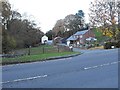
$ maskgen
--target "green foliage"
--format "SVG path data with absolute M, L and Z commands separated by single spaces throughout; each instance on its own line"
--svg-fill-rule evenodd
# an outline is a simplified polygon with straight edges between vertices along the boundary
M 49 30 L 46 34 L 46 35 L 50 41 L 51 39 L 52 41 L 53 37 L 55 37 L 55 33 L 51 30 Z
M 7 53 L 12 50 L 16 47 L 16 42 L 14 38 L 15 37 L 10 36 L 6 31 L 3 31 L 2 36 L 2 49 L 3 51 L 1 52 Z
M 101 42 L 105 40 L 105 38 L 102 33 L 100 29 L 98 28 L 93 28 L 93 34 L 94 32 L 96 39 L 97 37 L 97 42 Z
M 115 40 L 116 40 L 116 35 L 117 27 L 116 29 L 117 19 L 115 19 L 119 17 L 117 16 L 118 14 L 117 1 L 109 2 L 110 1 L 106 2 L 105 0 L 94 0 L 96 1 L 92 1 L 90 5 L 90 14 L 89 12 L 90 21 L 91 25 L 97 27 L 101 26 L 101 29 L 104 35 L 112 38 Z
M 84 16 L 84 12 L 82 10 L 78 10 L 78 13 L 75 14 L 81 18 L 85 17 Z
M 11 10 L 11 6 L 10 3 L 6 2 L 8 1 L 4 2 L 3 0 L 2 5 L 3 8 L 2 13 L 2 25 L 3 35 L 2 33 L 3 38 L 2 42 L 3 48 L 2 48 L 3 53 L 7 53 L 11 51 L 12 49 L 19 48 L 23 48 L 31 46 L 36 46 L 36 44 L 39 44 L 42 36 L 43 35 L 43 31 L 42 33 L 39 28 L 37 28 L 35 23 L 33 23 L 35 22 L 27 19 L 21 19 L 22 15 L 19 12 Z
M 103 35 L 101 31 L 99 30 L 101 29 L 95 28 L 94 27 L 93 31 L 96 37 L 101 37 Z
M 10 47 L 14 49 L 16 48 L 16 41 L 14 37 L 10 37 L 9 41 L 10 43 Z
M 120 31 L 118 31 L 116 37 L 117 40 L 120 41 Z

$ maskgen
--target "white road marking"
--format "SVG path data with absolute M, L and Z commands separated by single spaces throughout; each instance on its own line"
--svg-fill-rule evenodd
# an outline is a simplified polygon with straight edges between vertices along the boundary
M 99 65 L 102 67 L 104 65 Z
M 103 64 L 103 66 L 111 65 L 108 63 L 107 64 Z
M 11 81 L 0 82 L 0 83 L 4 84 L 13 82 L 17 82 L 24 81 L 31 80 L 39 78 L 44 78 L 48 76 L 46 75 L 42 75 L 44 76 L 38 76 L 26 78 L 13 80 Z M 96 68 L 110 65 L 119 63 L 120 61 L 116 62 L 113 62 L 99 65 L 95 66 L 88 67 L 82 68 L 86 70 Z M 71 59 L 70 57 L 69 59 Z
M 39 78 L 44 78 L 48 76 L 46 75 L 42 75 L 44 76 L 38 76 L 25 78 L 22 79 L 18 79 L 10 81 L 0 82 L 0 83 L 4 84 L 13 82 L 17 82 L 24 81 L 31 80 Z
M 113 62 L 110 64 L 116 64 L 120 62 L 118 62 Z
M 99 66 L 94 66 L 91 68 L 97 68 Z
M 85 67 L 87 68 L 83 68 L 86 70 L 91 68 L 93 67 Z
M 95 66 L 88 67 L 82 68 L 86 70 L 96 68 L 106 66 L 114 64 L 120 63 L 120 61 L 116 62 L 114 62 L 103 64 Z

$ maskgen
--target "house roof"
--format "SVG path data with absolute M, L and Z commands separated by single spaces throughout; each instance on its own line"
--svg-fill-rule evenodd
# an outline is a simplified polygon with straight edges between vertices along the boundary
M 73 36 L 70 36 L 67 40 L 67 41 L 71 40 L 75 41 L 73 40 L 77 40 L 77 38 L 72 35 Z
M 77 40 L 77 37 L 74 36 L 78 35 L 82 35 L 86 33 L 87 31 L 88 33 L 88 28 L 87 30 L 81 31 L 76 32 L 76 33 L 68 38 L 67 41 L 71 40 L 75 41 L 73 40 Z
M 79 31 L 74 34 L 75 35 L 81 35 L 85 34 L 88 30 L 83 30 L 85 31 Z
M 41 38 L 43 39 L 47 39 L 49 38 L 45 35 Z

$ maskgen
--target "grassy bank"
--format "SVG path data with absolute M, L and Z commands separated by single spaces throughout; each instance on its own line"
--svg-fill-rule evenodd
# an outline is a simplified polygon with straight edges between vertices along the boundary
M 59 52 L 57 53 L 47 53 L 43 54 L 31 55 L 27 55 L 19 57 L 11 58 L 4 58 L 2 59 L 2 63 L 3 65 L 8 64 L 22 63 L 28 62 L 41 61 L 48 59 L 49 61 L 49 58 L 61 56 L 63 56 L 75 54 L 80 54 L 77 52 Z
M 47 45 L 40 45 L 39 47 L 35 47 L 27 48 L 16 50 L 13 52 L 16 54 L 21 54 L 28 55 L 28 54 L 33 55 L 37 55 L 40 54 L 38 55 L 43 54 L 51 53 L 64 52 L 69 51 L 67 48 L 69 47 L 59 47 L 61 46 L 57 47 L 59 46 Z
M 75 54 L 80 54 L 77 52 L 70 52 L 72 51 L 68 50 L 67 51 L 68 47 L 59 47 L 61 46 L 57 47 L 59 46 L 46 45 L 42 45 L 38 47 L 36 47 L 26 48 L 13 51 L 16 53 L 20 53 L 18 54 L 23 53 L 25 54 L 22 56 L 15 57 L 13 58 L 14 57 L 9 58 L 11 57 L 7 58 L 9 57 L 3 58 L 2 59 L 2 63 L 3 65 L 8 64 L 13 64 L 22 63 L 31 62 L 38 61 L 49 60 L 56 57 L 65 56 Z M 29 53 L 31 54 L 28 54 Z

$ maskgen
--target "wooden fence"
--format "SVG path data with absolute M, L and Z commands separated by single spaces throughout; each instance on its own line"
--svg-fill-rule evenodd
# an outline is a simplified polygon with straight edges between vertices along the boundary
M 14 50 L 14 53 L 2 55 L 2 57 L 14 57 L 12 58 L 25 55 L 36 55 L 41 54 L 54 53 L 64 52 L 68 52 L 71 51 L 69 47 L 61 45 L 56 45 L 58 46 L 48 47 L 44 47 L 36 48 L 38 47 L 33 48 L 29 48 L 17 50 Z

